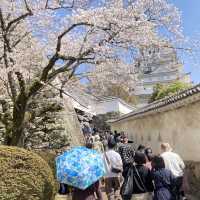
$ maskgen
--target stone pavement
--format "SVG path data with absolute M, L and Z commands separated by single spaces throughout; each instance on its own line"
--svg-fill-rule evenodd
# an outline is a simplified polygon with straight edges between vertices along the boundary
M 55 198 L 55 200 L 70 200 L 69 196 L 68 198 L 67 195 L 61 195 L 57 194 Z
M 57 194 L 55 198 L 55 200 L 72 200 L 72 199 L 71 195 L 61 195 Z M 104 187 L 102 185 L 101 190 L 103 193 L 103 200 L 108 200 L 106 195 L 104 191 L 105 191 Z M 191 195 L 187 195 L 188 200 L 198 200 L 200 199 Z
M 72 198 L 66 195 L 56 195 L 55 200 L 72 200 Z M 189 200 L 199 200 L 199 199 L 194 197 L 190 195 L 187 196 Z M 104 195 L 103 198 L 105 200 L 107 200 L 107 198 L 105 194 L 102 195 Z
M 71 196 L 63 195 L 56 195 L 55 200 L 72 200 Z M 103 194 L 103 200 L 107 200 L 107 198 L 104 192 Z M 194 200 L 195 200 L 195 199 L 194 198 Z

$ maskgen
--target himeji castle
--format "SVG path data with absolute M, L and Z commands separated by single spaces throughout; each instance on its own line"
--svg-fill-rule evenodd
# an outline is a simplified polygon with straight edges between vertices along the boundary
M 139 105 L 137 106 L 143 106 L 147 104 L 148 104 L 149 99 L 153 92 L 153 89 L 156 84 L 169 84 L 176 81 L 181 81 L 187 83 L 191 83 L 190 74 L 191 73 L 185 73 L 184 70 L 183 64 L 178 60 L 176 51 L 173 47 L 168 44 L 166 45 L 165 43 L 164 47 L 160 48 L 154 47 L 142 49 L 140 51 L 140 56 L 136 59 L 135 64 L 138 69 L 140 69 L 140 74 L 138 77 L 138 79 L 135 87 L 134 94 L 138 97 L 138 101 Z

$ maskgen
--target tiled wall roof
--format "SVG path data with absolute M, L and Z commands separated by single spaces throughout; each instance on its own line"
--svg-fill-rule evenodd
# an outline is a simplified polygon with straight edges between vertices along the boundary
M 173 107 L 173 108 L 183 106 L 189 103 L 191 103 L 200 100 L 200 84 L 197 85 L 193 87 L 179 92 L 171 96 L 166 97 L 149 104 L 148 105 L 141 108 L 136 109 L 136 110 L 117 119 L 110 121 L 110 123 L 116 122 L 127 119 L 131 117 L 140 117 L 146 115 L 164 111 L 169 110 Z

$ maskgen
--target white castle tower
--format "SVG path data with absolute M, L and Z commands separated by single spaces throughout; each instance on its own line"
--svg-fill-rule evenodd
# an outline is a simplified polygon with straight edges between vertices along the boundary
M 138 78 L 134 92 L 134 94 L 138 97 L 139 101 L 139 105 L 137 106 L 143 106 L 147 104 L 153 92 L 153 89 L 156 84 L 169 84 L 178 80 L 182 81 L 186 83 L 191 83 L 190 74 L 188 73 L 184 73 L 183 64 L 178 60 L 176 51 L 173 47 L 168 44 L 167 45 L 165 44 L 163 48 L 153 47 L 149 48 L 141 49 L 139 58 L 135 60 L 135 65 L 139 68 L 140 72 L 141 72 Z

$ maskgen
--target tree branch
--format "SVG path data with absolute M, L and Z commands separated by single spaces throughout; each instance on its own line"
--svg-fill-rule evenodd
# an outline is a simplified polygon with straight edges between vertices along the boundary
M 49 74 L 48 79 L 49 80 L 53 79 L 55 76 L 61 73 L 68 71 L 70 66 L 77 60 L 71 60 L 63 66 L 61 67 Z
M 0 17 L 1 27 L 4 33 L 5 29 L 5 23 L 3 17 L 2 11 L 0 7 Z
M 16 41 L 14 43 L 12 46 L 12 48 L 16 47 L 24 38 L 30 34 L 30 32 L 27 32 L 23 35 Z
M 81 22 L 81 23 L 74 24 L 71 26 L 66 30 L 58 36 L 56 50 L 55 54 L 53 55 L 49 61 L 49 62 L 45 68 L 44 68 L 40 79 L 42 82 L 46 82 L 48 78 L 48 74 L 49 72 L 54 66 L 57 60 L 61 58 L 60 56 L 59 58 L 59 53 L 61 49 L 61 45 L 62 39 L 65 35 L 75 28 L 75 27 L 84 25 L 91 26 L 92 26 L 92 25 L 85 22 Z M 69 58 L 69 62 L 68 66 L 69 66 L 75 62 L 75 61 L 71 56 L 71 61 Z
M 93 25 L 86 22 L 79 22 L 81 23 L 77 23 L 72 25 L 66 30 L 58 36 L 57 44 L 56 51 L 57 52 L 59 52 L 61 48 L 61 41 L 64 36 L 76 27 L 85 25 L 86 26 L 93 26 Z
M 4 57 L 5 58 L 5 56 L 7 57 L 6 52 L 6 48 L 8 51 L 12 51 L 11 50 L 8 38 L 7 38 L 5 20 L 4 22 L 3 14 L 1 8 L 0 9 L 0 19 L 2 31 L 2 34 L 4 42 Z M 6 60 L 5 60 L 5 64 L 6 64 Z
M 9 22 L 6 28 L 6 32 L 8 32 L 12 25 L 16 24 L 17 23 L 22 20 L 23 20 L 28 16 L 34 15 L 33 14 L 29 6 L 28 5 L 27 1 L 25 0 L 24 1 L 25 5 L 27 12 L 28 13 L 23 14 L 20 16 L 16 18 Z
M 57 52 L 51 57 L 51 60 L 50 58 L 49 62 L 45 68 L 43 69 L 42 74 L 40 80 L 44 82 L 46 82 L 48 75 L 49 71 L 52 69 L 56 62 L 59 58 Z
M 10 72 L 12 71 L 8 72 L 8 81 L 10 88 L 13 102 L 15 102 L 15 101 L 17 94 L 15 83 L 15 80 L 14 80 L 12 72 Z
M 22 74 L 19 72 L 15 72 L 16 75 L 19 83 L 20 88 L 20 92 L 24 95 L 25 95 L 25 81 Z
M 43 86 L 43 85 L 40 80 L 35 80 L 31 86 L 30 86 L 27 97 L 29 98 L 38 92 Z
M 81 22 L 72 25 L 67 29 L 61 33 L 58 37 L 57 41 L 56 50 L 55 54 L 50 58 L 49 62 L 45 68 L 44 68 L 39 82 L 36 81 L 30 88 L 28 97 L 29 96 L 33 93 L 37 92 L 37 89 L 39 89 L 42 87 L 41 83 L 43 83 L 47 82 L 53 78 L 57 75 L 61 73 L 69 70 L 70 66 L 71 66 L 74 64 L 75 68 L 71 67 L 73 74 L 76 72 L 74 70 L 82 63 L 86 62 L 86 64 L 88 60 L 91 60 L 91 57 L 85 57 L 87 56 L 93 52 L 93 48 L 88 49 L 88 50 L 83 53 L 77 58 L 69 56 L 59 55 L 60 49 L 61 51 L 62 39 L 64 36 L 75 28 L 79 26 L 89 26 L 93 27 L 95 25 L 85 22 Z M 55 65 L 56 61 L 60 60 L 58 59 L 68 60 L 68 62 L 62 67 L 56 70 L 49 74 L 49 73 L 53 68 Z M 114 34 L 106 40 L 102 40 L 99 44 L 99 45 L 103 45 L 104 42 L 109 42 L 114 37 L 118 34 L 118 32 Z M 108 30 L 111 28 L 101 27 L 96 27 L 103 30 Z M 77 61 L 77 64 L 74 63 Z

